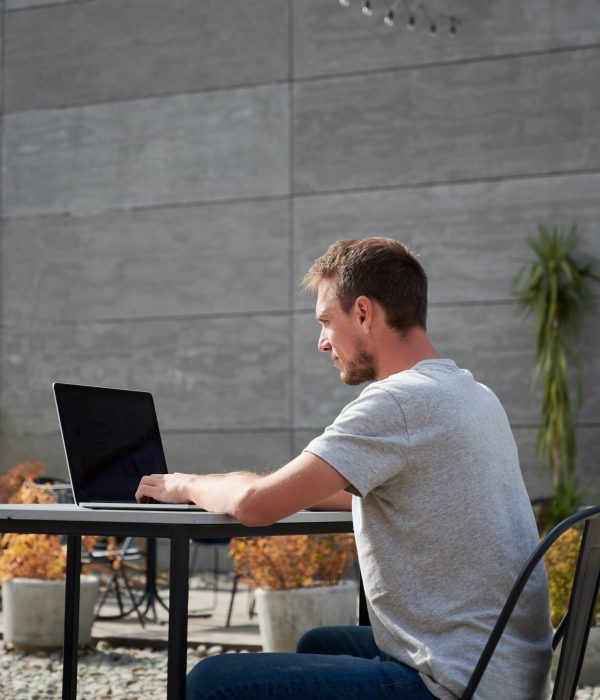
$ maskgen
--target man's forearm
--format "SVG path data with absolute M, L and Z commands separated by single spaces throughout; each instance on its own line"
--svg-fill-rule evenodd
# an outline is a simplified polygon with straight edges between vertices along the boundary
M 311 510 L 320 510 L 318 511 L 333 510 L 348 511 L 352 509 L 352 498 L 351 494 L 344 490 L 343 490 L 315 504 L 310 507 Z
M 236 472 L 227 474 L 191 475 L 185 489 L 186 499 L 212 512 L 221 512 L 236 516 L 237 508 L 240 501 L 244 496 L 248 488 L 262 477 L 250 472 Z
M 236 473 L 191 476 L 186 489 L 187 499 L 212 512 L 224 512 L 241 520 L 242 515 L 240 509 L 242 503 L 250 488 L 263 477 L 250 472 L 234 472 Z M 342 490 L 316 503 L 309 506 L 311 510 L 330 510 L 349 511 L 352 507 L 352 495 Z

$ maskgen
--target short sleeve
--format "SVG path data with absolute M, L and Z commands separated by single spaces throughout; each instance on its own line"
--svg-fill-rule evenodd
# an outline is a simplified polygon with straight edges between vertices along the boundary
M 311 441 L 304 450 L 316 455 L 328 463 L 350 482 L 354 494 L 365 497 L 372 490 L 400 473 L 408 459 L 409 439 L 405 418 L 400 403 L 386 390 L 372 385 L 364 390 L 359 397 L 344 408 L 333 424 L 326 428 L 323 434 Z

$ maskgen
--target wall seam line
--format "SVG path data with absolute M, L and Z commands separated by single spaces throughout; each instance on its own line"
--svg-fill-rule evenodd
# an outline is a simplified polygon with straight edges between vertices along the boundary
M 290 427 L 289 444 L 289 457 L 291 461 L 295 456 L 295 402 L 296 396 L 295 367 L 296 363 L 295 352 L 295 318 L 293 311 L 295 296 L 294 292 L 295 246 L 295 212 L 294 189 L 294 49 L 294 0 L 288 0 L 288 186 L 289 194 L 288 203 L 289 247 L 288 270 L 289 280 L 288 295 L 289 321 L 289 423 Z
M 308 191 L 295 191 L 291 194 L 278 194 L 180 202 L 169 202 L 152 205 L 134 205 L 125 207 L 107 207 L 106 209 L 73 211 L 45 212 L 0 216 L 0 221 L 9 223 L 32 219 L 57 219 L 61 218 L 84 219 L 109 215 L 156 211 L 171 209 L 219 206 L 277 201 L 301 200 L 321 197 L 399 192 L 442 187 L 465 187 L 498 183 L 576 177 L 600 174 L 600 167 L 593 168 L 529 173 L 514 173 L 476 178 L 467 178 L 451 180 L 439 180 L 347 188 L 347 189 Z
M 513 53 L 468 57 L 443 61 L 426 62 L 381 68 L 366 69 L 344 72 L 301 77 L 296 78 L 296 82 L 305 83 L 359 77 L 369 77 L 397 72 L 406 72 L 414 70 L 422 70 L 465 65 L 491 63 L 499 61 L 518 59 L 568 53 L 574 53 L 600 49 L 600 43 L 594 43 L 575 46 L 553 47 L 542 48 L 531 51 L 520 51 Z
M 5 6 L 5 0 L 0 0 L 1 23 L 0 32 L 0 40 L 1 44 L 0 53 L 0 60 L 1 64 L 0 69 L 0 327 L 4 327 L 4 311 L 5 307 L 4 294 L 5 229 L 4 216 L 4 141 L 5 99 L 6 88 L 5 73 L 6 35 L 5 27 L 6 23 Z M 4 344 L 0 342 L 0 396 L 2 392 L 4 364 Z

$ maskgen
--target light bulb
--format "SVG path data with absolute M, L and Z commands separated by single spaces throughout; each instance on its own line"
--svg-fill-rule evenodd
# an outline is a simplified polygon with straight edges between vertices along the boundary
M 414 30 L 416 25 L 416 19 L 414 15 L 415 14 L 410 14 L 410 15 L 407 21 L 407 28 L 411 30 Z
M 373 12 L 371 8 L 371 3 L 369 0 L 365 0 L 363 4 L 362 11 L 364 15 L 369 17 L 373 15 Z
M 339 0 L 339 4 L 343 7 L 349 7 L 350 3 L 350 0 Z
M 386 14 L 384 18 L 384 23 L 389 26 L 393 26 L 394 24 L 394 14 L 392 10 L 389 10 Z

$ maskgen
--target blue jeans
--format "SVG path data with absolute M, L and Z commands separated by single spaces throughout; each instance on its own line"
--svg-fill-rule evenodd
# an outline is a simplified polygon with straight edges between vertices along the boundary
M 211 657 L 199 662 L 187 677 L 187 700 L 383 700 L 435 700 L 434 696 L 429 692 L 415 670 L 389 657 L 377 648 L 371 628 L 367 626 L 327 627 L 309 631 L 299 641 L 296 654 L 286 653 L 234 654 Z

